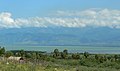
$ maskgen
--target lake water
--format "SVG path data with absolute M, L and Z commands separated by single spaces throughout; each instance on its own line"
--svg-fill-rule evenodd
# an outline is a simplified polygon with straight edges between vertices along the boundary
M 66 49 L 69 51 L 67 52 L 78 53 L 76 52 L 82 53 L 86 51 L 90 53 L 94 53 L 107 54 L 120 54 L 120 46 L 118 47 L 109 47 L 105 46 L 107 47 L 99 46 L 6 46 L 6 48 L 5 46 L 6 50 L 21 50 L 22 49 L 27 50 L 40 51 L 44 51 L 51 52 L 55 49 L 57 48 L 58 49 L 61 51 L 64 51 L 62 50 Z

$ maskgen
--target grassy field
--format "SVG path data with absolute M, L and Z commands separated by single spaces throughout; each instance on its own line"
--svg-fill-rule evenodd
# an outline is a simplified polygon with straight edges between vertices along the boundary
M 78 66 L 77 68 L 73 67 L 65 67 L 67 68 L 63 67 L 58 67 L 46 66 L 46 67 L 39 65 L 37 65 L 33 66 L 35 65 L 25 64 L 14 64 L 12 63 L 7 65 L 7 64 L 0 63 L 0 71 L 120 71 L 120 70 L 118 70 L 110 68 L 98 68 L 92 67 Z
M 86 66 L 78 65 L 72 64 L 74 65 L 69 65 L 70 62 L 71 63 L 79 62 L 76 60 L 73 61 L 69 60 L 62 60 L 60 61 L 59 59 L 59 63 L 58 61 L 59 64 L 52 63 L 50 62 L 45 62 L 45 64 L 40 64 L 26 63 L 22 63 L 22 64 L 18 62 L 9 62 L 9 64 L 6 63 L 6 61 L 0 61 L 0 71 L 120 71 L 120 69 L 118 69 L 110 67 L 103 67 L 101 66 L 102 67 L 98 66 L 100 67 L 93 66 L 93 68 L 91 63 L 91 67 L 89 66 L 90 67 Z M 63 63 L 65 64 L 60 64 L 61 63 L 60 62 L 62 63 Z M 67 63 L 68 61 L 69 63 Z

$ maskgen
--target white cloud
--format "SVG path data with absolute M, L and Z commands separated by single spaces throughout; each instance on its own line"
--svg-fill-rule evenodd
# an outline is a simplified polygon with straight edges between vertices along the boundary
M 120 10 L 116 10 L 102 9 L 87 9 L 89 10 L 79 11 L 57 11 L 53 17 L 38 17 L 22 18 L 18 18 L 14 19 L 11 17 L 11 13 L 5 12 L 0 13 L 0 28 L 14 28 L 29 27 L 49 27 L 53 26 L 68 27 L 88 27 L 86 26 L 93 27 L 105 27 L 116 28 L 120 28 Z

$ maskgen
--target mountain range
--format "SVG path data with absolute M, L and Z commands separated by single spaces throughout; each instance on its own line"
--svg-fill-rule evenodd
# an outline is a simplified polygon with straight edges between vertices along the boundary
M 53 27 L 49 27 L 45 28 L 14 28 L 4 29 L 0 29 L 0 44 L 3 45 L 37 45 L 42 46 L 59 45 L 63 46 L 72 45 L 70 46 L 75 45 L 116 45 L 116 46 L 120 45 L 120 29 L 104 27 L 98 27 L 90 28 L 92 27 L 80 28 L 75 28 Z

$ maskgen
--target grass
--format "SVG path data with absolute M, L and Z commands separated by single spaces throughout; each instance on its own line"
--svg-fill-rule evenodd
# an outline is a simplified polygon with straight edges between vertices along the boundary
M 120 69 L 109 68 L 105 67 L 106 68 L 96 67 L 90 67 L 78 65 L 74 66 L 76 65 L 72 66 L 67 65 L 63 65 L 59 66 L 61 65 L 58 66 L 54 64 L 53 66 L 53 64 L 41 65 L 36 65 L 28 63 L 21 64 L 19 63 L 10 62 L 9 64 L 6 64 L 6 62 L 2 61 L 0 63 L 0 71 L 78 71 L 76 70 L 81 71 L 120 71 Z

